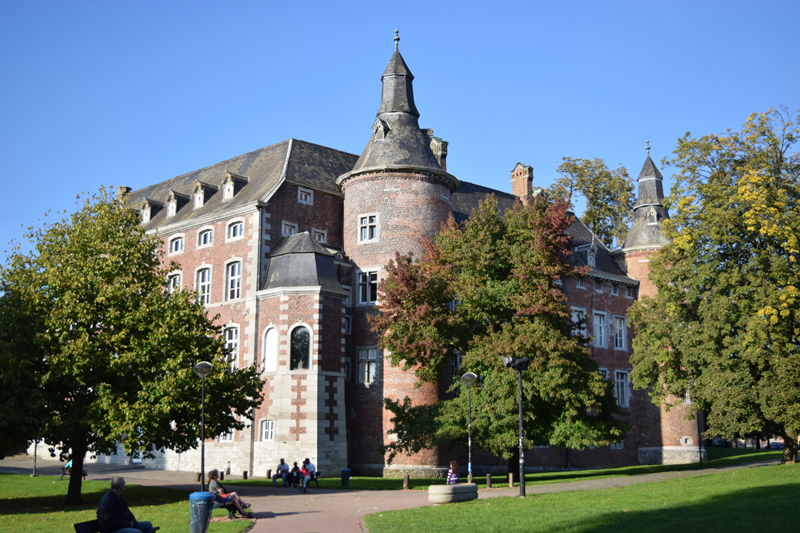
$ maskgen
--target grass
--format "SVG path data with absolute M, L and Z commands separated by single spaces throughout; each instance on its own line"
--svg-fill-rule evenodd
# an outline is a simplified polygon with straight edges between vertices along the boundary
M 365 521 L 370 533 L 383 533 L 419 531 L 430 532 L 512 532 L 516 531 L 561 532 L 595 531 L 600 532 L 638 531 L 649 532 L 700 531 L 708 532 L 794 530 L 800 517 L 800 465 L 781 465 L 726 472 L 611 489 L 531 495 L 525 498 L 496 498 L 446 505 L 380 513 L 366 516 Z
M 526 485 L 572 482 L 590 478 L 594 479 L 636 475 L 674 471 L 700 469 L 699 464 L 680 465 L 634 466 L 600 469 L 544 472 L 525 474 Z M 704 461 L 703 468 L 714 467 L 780 458 L 783 451 L 752 450 L 724 448 L 707 448 L 709 461 Z M 354 490 L 402 490 L 403 480 L 399 478 L 351 477 L 348 489 Z M 409 479 L 409 487 L 414 490 L 426 490 L 432 484 L 444 484 L 445 479 Z M 247 480 L 229 480 L 225 483 L 232 485 L 263 486 L 272 486 L 271 479 L 252 478 Z M 333 489 L 342 489 L 340 479 L 336 478 L 320 478 L 319 483 L 320 488 Z M 503 476 L 493 476 L 493 487 L 508 487 L 507 479 Z M 486 488 L 486 476 L 474 476 L 473 481 L 481 488 Z
M 64 506 L 68 483 L 59 481 L 59 476 L 41 476 L 34 478 L 27 475 L 0 473 L 0 483 L 5 488 L 0 494 L 0 533 L 74 532 L 73 523 L 96 519 L 96 508 L 101 498 L 109 489 L 108 481 L 84 481 L 82 487 L 83 506 Z M 184 532 L 188 530 L 190 520 L 189 491 L 131 485 L 126 485 L 125 498 L 137 519 L 150 521 L 161 528 L 159 533 Z M 241 520 L 210 523 L 209 533 L 238 533 L 244 531 L 251 525 L 252 520 Z M 227 516 L 227 511 L 215 510 L 211 516 Z

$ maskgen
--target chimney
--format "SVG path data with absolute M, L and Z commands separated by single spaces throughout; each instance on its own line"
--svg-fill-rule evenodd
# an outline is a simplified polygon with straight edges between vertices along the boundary
M 533 167 L 519 163 L 518 162 L 511 172 L 512 193 L 517 197 L 525 204 L 527 204 L 529 198 L 532 194 Z
M 131 187 L 127 186 L 118 186 L 117 189 L 116 201 L 121 201 L 125 200 L 128 195 L 131 191 Z
M 442 169 L 442 170 L 446 171 L 446 160 L 448 152 L 448 142 L 438 137 L 432 137 L 431 148 L 439 163 Z

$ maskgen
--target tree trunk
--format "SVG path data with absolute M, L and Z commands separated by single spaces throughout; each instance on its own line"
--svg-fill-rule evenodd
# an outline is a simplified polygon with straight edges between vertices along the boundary
M 784 446 L 781 464 L 796 464 L 797 460 L 798 446 L 798 432 L 795 430 L 784 430 L 783 439 L 784 437 Z
M 86 444 L 83 442 L 76 445 L 75 443 L 70 447 L 71 451 L 72 466 L 67 495 L 64 505 L 80 505 L 84 503 L 81 496 L 83 464 L 86 451 Z
M 512 451 L 512 455 L 508 462 L 508 474 L 513 474 L 513 482 L 519 482 L 519 449 L 516 445 Z

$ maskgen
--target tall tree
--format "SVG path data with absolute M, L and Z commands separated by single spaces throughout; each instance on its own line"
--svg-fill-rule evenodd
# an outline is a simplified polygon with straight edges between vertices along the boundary
M 580 218 L 602 242 L 612 248 L 620 248 L 625 238 L 633 209 L 634 195 L 634 185 L 625 167 L 621 166 L 611 171 L 601 158 L 589 159 L 563 157 L 563 162 L 556 170 L 562 175 L 556 179 L 548 191 L 550 195 L 563 198 L 574 208 L 576 202 L 584 201 L 586 207 Z
M 0 272 L 0 346 L 3 362 L 22 354 L 15 366 L 3 369 L 3 381 L 17 379 L 35 401 L 26 412 L 35 416 L 38 427 L 20 426 L 14 434 L 16 442 L 39 437 L 52 446 L 59 446 L 61 459 L 72 458 L 74 471 L 81 472 L 85 453 L 115 453 L 120 438 L 126 453 L 152 457 L 152 452 L 166 448 L 181 451 L 197 447 L 200 430 L 200 380 L 191 373 L 195 363 L 210 360 L 215 370 L 207 379 L 207 436 L 212 437 L 231 428 L 242 429 L 261 399 L 261 383 L 254 367 L 231 371 L 219 331 L 190 291 L 167 291 L 167 273 L 178 265 L 162 263 L 163 253 L 156 237 L 145 235 L 135 211 L 114 200 L 107 189 L 98 195 L 85 198 L 78 211 L 69 218 L 33 230 L 27 236 L 35 248 L 27 254 L 15 248 Z M 80 504 L 81 476 L 71 476 L 66 504 Z
M 546 443 L 574 448 L 618 442 L 628 427 L 619 414 L 609 382 L 603 380 L 583 338 L 578 333 L 565 297 L 556 282 L 580 271 L 570 263 L 570 238 L 564 233 L 571 220 L 564 201 L 550 202 L 541 195 L 525 206 L 520 203 L 500 217 L 494 197 L 487 198 L 463 225 L 457 225 L 452 217 L 427 247 L 421 260 L 399 255 L 387 268 L 388 277 L 381 284 L 380 313 L 370 318 L 374 328 L 380 333 L 380 346 L 388 351 L 391 364 L 415 372 L 419 382 L 438 382 L 448 361 L 457 354 L 461 359 L 460 372 L 472 371 L 481 377 L 480 385 L 473 387 L 473 435 L 478 446 L 504 458 L 516 456 L 518 440 L 517 372 L 502 366 L 501 356 L 529 357 L 532 363 L 523 378 L 526 447 Z M 398 453 L 411 453 L 439 444 L 466 445 L 466 394 L 436 404 L 413 406 L 407 398 L 400 401 L 386 400 L 398 439 L 386 447 L 391 459 Z M 449 390 L 455 393 L 460 382 L 456 379 Z
M 693 138 L 688 133 L 679 140 L 673 159 L 664 161 L 679 168 L 667 203 L 677 211 L 664 228 L 673 243 L 661 249 L 650 264 L 650 277 L 658 289 L 657 298 L 644 298 L 631 308 L 630 315 L 637 332 L 633 345 L 633 382 L 637 388 L 652 388 L 653 403 L 664 404 L 671 394 L 682 398 L 689 391 L 696 409 L 707 411 L 707 436 L 727 437 L 779 433 L 785 440 L 784 462 L 796 462 L 800 420 L 800 156 L 794 147 L 800 136 L 797 115 L 783 109 L 749 116 L 741 131 Z

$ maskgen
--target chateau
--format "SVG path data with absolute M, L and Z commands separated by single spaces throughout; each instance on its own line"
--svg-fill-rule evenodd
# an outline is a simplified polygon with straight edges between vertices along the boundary
M 326 476 L 349 466 L 355 473 L 392 476 L 407 473 L 436 476 L 451 457 L 434 450 L 397 458 L 390 467 L 375 448 L 394 437 L 383 399 L 409 397 L 416 403 L 438 402 L 447 384 L 414 388 L 415 376 L 388 364 L 366 319 L 376 302 L 385 265 L 399 252 L 421 254 L 420 238 L 432 236 L 452 213 L 457 221 L 465 220 L 482 199 L 494 193 L 502 210 L 534 194 L 532 167 L 517 162 L 510 174 L 512 194 L 465 182 L 447 172 L 448 143 L 421 126 L 413 94 L 413 75 L 396 47 L 383 74 L 380 107 L 372 125 L 373 132 L 360 156 L 293 138 L 135 191 L 120 187 L 130 205 L 140 210 L 143 227 L 162 238 L 166 258 L 181 265 L 170 276 L 170 288 L 196 289 L 211 315 L 217 315 L 231 353 L 230 366 L 256 365 L 260 371 L 265 398 L 250 428 L 218 437 L 206 444 L 206 467 L 262 476 L 283 457 L 292 462 L 309 456 Z M 632 390 L 629 380 L 632 332 L 627 323 L 626 310 L 641 295 L 655 293 L 648 279 L 648 260 L 655 250 L 667 243 L 660 225 L 669 216 L 663 205 L 662 177 L 648 154 L 638 180 L 639 194 L 632 225 L 621 251 L 610 251 L 577 219 L 571 227 L 576 261 L 591 268 L 586 277 L 562 280 L 562 287 L 576 316 L 585 316 L 594 354 L 603 373 L 614 382 L 617 403 L 630 414 L 631 433 L 613 446 L 580 451 L 540 447 L 525 455 L 529 468 L 547 468 L 688 462 L 699 459 L 697 421 L 687 421 L 680 406 L 667 413 L 652 405 L 645 393 Z M 169 469 L 199 471 L 199 450 L 180 454 L 169 452 L 146 462 Z M 473 459 L 475 471 L 505 471 L 505 461 L 477 451 Z M 97 461 L 131 461 L 125 454 Z M 454 361 L 450 379 L 460 378 Z

